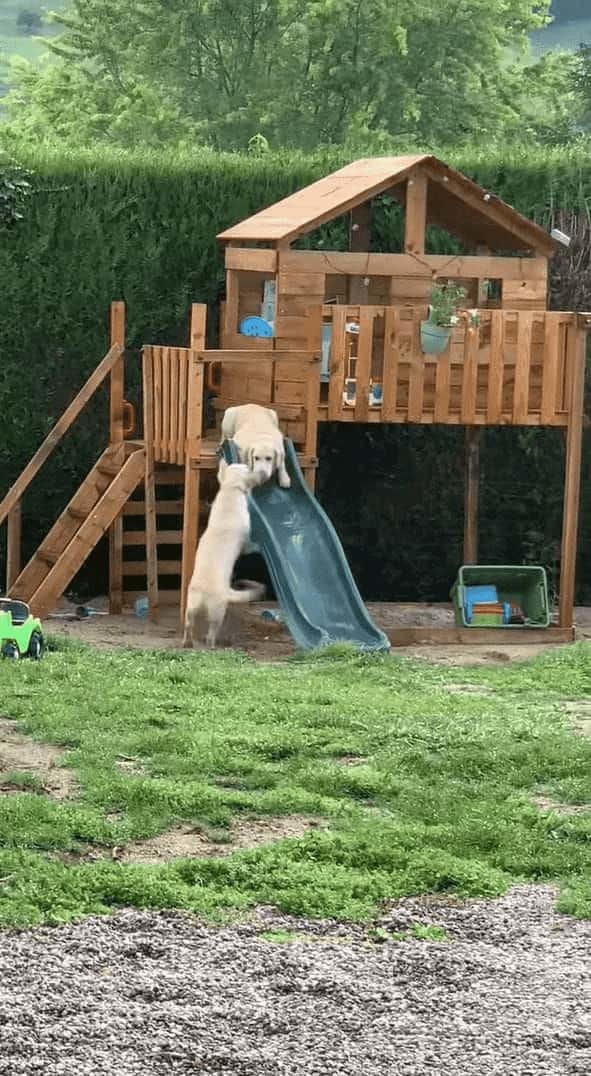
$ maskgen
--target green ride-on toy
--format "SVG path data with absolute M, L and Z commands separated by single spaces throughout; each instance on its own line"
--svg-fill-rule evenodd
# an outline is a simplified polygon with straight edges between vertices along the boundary
M 41 623 L 39 619 L 31 615 L 30 608 L 25 602 L 0 597 L 0 653 L 2 657 L 17 660 L 25 656 L 38 661 L 42 656 L 45 648 L 45 643 Z

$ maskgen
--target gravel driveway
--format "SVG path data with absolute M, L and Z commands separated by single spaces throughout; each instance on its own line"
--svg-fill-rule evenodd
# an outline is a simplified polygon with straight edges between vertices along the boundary
M 419 900 L 397 903 L 379 922 L 386 931 L 405 932 L 413 922 L 438 924 L 450 941 L 392 940 L 346 925 L 288 920 L 264 909 L 246 925 L 214 930 L 181 915 L 128 912 L 67 927 L 0 934 L 0 1073 L 4 1076 L 39 1073 L 50 1076 L 159 1076 L 172 1073 L 198 1073 L 202 1076 L 491 1076 L 587 1076 L 591 1071 L 591 924 L 557 916 L 552 909 L 554 894 L 549 887 L 523 886 L 498 901 L 458 904 Z M 263 939 L 261 932 L 290 930 L 306 937 L 284 944 Z

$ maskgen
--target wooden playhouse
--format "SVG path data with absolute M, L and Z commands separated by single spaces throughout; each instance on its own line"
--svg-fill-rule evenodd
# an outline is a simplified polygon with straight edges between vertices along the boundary
M 229 405 L 254 401 L 277 409 L 284 433 L 294 441 L 308 484 L 315 485 L 318 422 L 452 424 L 466 427 L 466 462 L 464 563 L 477 561 L 479 432 L 484 425 L 551 426 L 564 430 L 566 449 L 558 624 L 541 632 L 524 628 L 519 641 L 572 640 L 586 342 L 591 315 L 547 310 L 548 264 L 558 245 L 549 234 L 490 193 L 430 155 L 359 160 L 226 230 L 218 237 L 225 247 L 226 297 L 221 310 L 219 348 L 205 347 L 205 307 L 193 306 L 188 348 L 147 345 L 143 350 L 143 416 L 139 433 L 124 388 L 125 311 L 121 303 L 112 304 L 111 348 L 0 505 L 0 523 L 8 523 L 7 594 L 28 601 L 40 615 L 53 607 L 100 538 L 110 532 L 110 610 L 116 614 L 147 589 L 153 617 L 161 604 L 176 604 L 181 611 L 216 469 L 218 433 L 205 405 L 212 402 L 217 416 Z M 111 411 L 109 440 L 99 460 L 28 564 L 21 566 L 21 505 L 26 489 L 64 433 L 105 378 L 110 378 Z M 479 309 L 477 328 L 464 319 L 453 329 L 449 346 L 441 356 L 423 353 L 420 331 L 433 282 L 458 282 L 467 290 L 466 306 Z M 370 253 L 371 202 L 389 197 L 404 207 L 404 250 L 397 253 Z M 396 631 L 393 642 L 470 640 L 490 644 L 504 629 L 416 628 Z M 297 242 L 338 217 L 346 220 L 350 250 L 298 249 Z M 427 228 L 431 225 L 449 232 L 467 252 L 453 256 L 427 253 Z M 265 313 L 268 335 L 245 335 L 245 325 Z

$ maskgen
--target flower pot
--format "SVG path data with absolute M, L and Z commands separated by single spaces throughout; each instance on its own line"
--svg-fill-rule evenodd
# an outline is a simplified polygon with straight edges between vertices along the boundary
M 428 320 L 421 321 L 421 346 L 424 354 L 441 354 L 447 349 L 451 334 L 451 328 L 437 325 Z

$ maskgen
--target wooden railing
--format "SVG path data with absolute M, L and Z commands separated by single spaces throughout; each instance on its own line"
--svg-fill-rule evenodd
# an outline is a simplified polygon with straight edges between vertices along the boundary
M 331 306 L 324 306 L 324 319 L 331 327 L 328 397 L 321 406 L 320 418 L 331 421 L 435 423 L 475 425 L 567 425 L 578 334 L 585 331 L 575 314 L 562 312 L 490 310 L 479 310 L 480 325 L 475 328 L 462 323 L 453 329 L 449 348 L 441 355 L 426 355 L 421 350 L 420 325 L 426 314 L 426 307 Z M 356 324 L 359 331 L 352 333 L 346 329 Z
M 215 370 L 215 386 L 222 408 L 247 402 L 271 406 L 279 412 L 288 437 L 294 433 L 310 466 L 315 455 L 319 400 L 319 354 L 315 352 L 289 352 L 271 351 L 253 356 L 252 351 L 226 350 L 195 350 L 150 345 L 143 348 L 144 378 L 144 435 L 154 454 L 154 462 L 181 465 L 186 462 L 188 442 L 199 442 L 203 437 L 204 386 L 212 384 L 211 373 Z M 192 454 L 199 455 L 199 447 L 193 447 Z
M 22 499 L 28 488 L 54 450 L 98 389 L 109 375 L 122 381 L 121 370 L 124 348 L 118 344 L 114 344 L 96 368 L 35 453 L 21 474 L 0 503 L 0 526 L 7 520 L 7 551 L 6 590 L 10 589 L 21 570 L 21 535 Z

